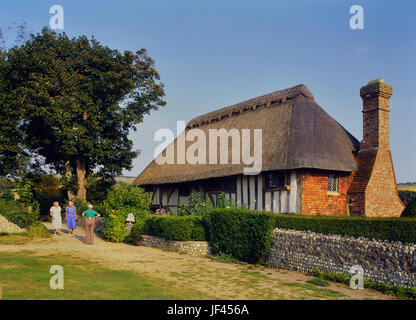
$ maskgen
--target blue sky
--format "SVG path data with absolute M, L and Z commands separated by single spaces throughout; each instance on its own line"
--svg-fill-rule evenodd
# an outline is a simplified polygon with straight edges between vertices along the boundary
M 49 25 L 49 8 L 56 3 L 64 7 L 64 30 L 69 36 L 93 35 L 104 44 L 122 51 L 146 48 L 150 56 L 156 60 L 156 66 L 166 87 L 167 106 L 151 114 L 131 137 L 142 153 L 134 162 L 134 169 L 124 174 L 136 176 L 152 160 L 154 151 L 159 142 L 153 142 L 154 132 L 161 127 L 176 130 L 176 120 L 188 121 L 198 115 L 254 97 L 301 83 L 307 85 L 320 105 L 358 139 L 362 139 L 362 103 L 358 90 L 369 81 L 381 77 L 394 88 L 391 103 L 391 148 L 398 182 L 416 181 L 416 48 L 416 1 L 392 1 L 294 0 L 290 1 L 178 0 L 129 1 L 125 0 L 51 1 L 10 1 L 0 0 L 0 29 L 24 20 L 31 32 L 39 32 L 43 26 Z M 364 30 L 352 30 L 349 26 L 349 8 L 356 3 L 364 8 Z

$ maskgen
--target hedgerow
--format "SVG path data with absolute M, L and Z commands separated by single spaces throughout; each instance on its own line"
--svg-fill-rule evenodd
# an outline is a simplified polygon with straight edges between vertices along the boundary
M 195 216 L 163 216 L 151 215 L 136 222 L 131 231 L 132 240 L 140 240 L 143 234 L 161 237 L 168 240 L 189 241 L 205 241 L 208 237 L 206 227 L 201 217 Z

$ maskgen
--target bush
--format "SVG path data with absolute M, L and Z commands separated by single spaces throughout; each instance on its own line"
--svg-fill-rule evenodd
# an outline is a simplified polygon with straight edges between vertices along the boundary
M 401 217 L 416 217 L 416 199 L 414 200 L 408 204 L 402 213 Z
M 208 233 L 206 229 L 206 225 L 201 217 L 193 216 L 160 216 L 152 215 L 145 219 L 145 226 L 138 226 L 137 229 L 142 228 L 142 232 L 149 235 L 158 236 L 168 240 L 189 241 L 203 241 L 208 239 Z
M 274 218 L 274 223 L 275 227 L 285 229 L 290 229 L 302 231 L 309 231 L 326 234 L 347 235 L 357 237 L 363 237 L 371 239 L 397 241 L 412 243 L 416 243 L 416 219 L 410 218 L 374 218 L 352 217 L 331 217 L 272 214 Z
M 180 201 L 178 208 L 178 215 L 181 216 L 205 216 L 208 212 L 214 208 L 212 201 L 207 197 L 203 197 L 205 196 L 201 193 L 191 193 L 189 197 L 189 205 L 187 206 L 183 205 Z
M 131 237 L 133 241 L 138 241 L 142 240 L 142 235 L 145 234 L 146 230 L 146 219 L 140 219 L 136 221 L 131 230 Z
M 136 221 L 144 218 L 148 215 L 150 200 L 148 195 L 142 188 L 132 185 L 121 185 L 121 186 L 109 192 L 107 198 L 104 202 L 104 206 L 106 213 L 103 231 L 107 240 L 114 242 L 122 242 L 128 234 L 125 224 L 125 221 L 129 213 L 133 213 Z
M 237 259 L 251 263 L 264 262 L 268 255 L 273 242 L 272 233 L 274 226 L 274 220 L 271 214 L 244 209 L 230 208 L 219 208 L 211 211 L 208 218 L 210 237 L 210 242 L 214 253 L 218 254 L 222 253 L 231 255 Z
M 46 227 L 39 221 L 36 221 L 30 225 L 27 230 L 28 236 L 34 238 L 39 238 L 39 237 L 43 238 L 47 238 L 51 237 L 51 235 L 48 231 Z

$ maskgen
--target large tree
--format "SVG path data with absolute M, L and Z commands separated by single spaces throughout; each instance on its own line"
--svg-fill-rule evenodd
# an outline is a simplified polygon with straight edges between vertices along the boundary
M 23 133 L 19 130 L 19 126 L 22 120 L 22 113 L 20 109 L 16 108 L 11 104 L 9 99 L 10 97 L 9 93 L 8 82 L 6 78 L 7 54 L 6 38 L 1 29 L 0 30 L 0 176 L 20 176 L 24 174 L 29 165 L 29 156 L 27 152 L 24 148 L 23 139 Z M 24 42 L 25 34 L 25 23 L 17 26 L 17 37 L 15 41 L 15 46 L 18 47 Z
M 39 34 L 33 35 L 24 45 L 9 49 L 3 73 L 8 90 L 7 98 L 11 109 L 21 110 L 23 117 L 20 127 L 25 137 L 25 144 L 28 150 L 44 157 L 45 163 L 70 179 L 72 174 L 76 174 L 78 184 L 77 197 L 86 200 L 86 183 L 88 175 L 92 173 L 106 178 L 121 174 L 122 170 L 131 168 L 132 162 L 139 152 L 133 150 L 133 144 L 128 135 L 143 119 L 144 115 L 157 108 L 165 105 L 163 85 L 154 66 L 154 62 L 143 48 L 135 53 L 128 51 L 123 53 L 102 45 L 96 40 L 85 37 L 69 38 L 65 33 L 58 34 L 46 28 Z

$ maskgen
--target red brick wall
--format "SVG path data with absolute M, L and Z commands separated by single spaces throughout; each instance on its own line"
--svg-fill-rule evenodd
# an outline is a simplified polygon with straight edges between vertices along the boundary
M 338 195 L 328 194 L 327 188 L 329 172 L 315 171 L 307 171 L 302 174 L 302 215 L 314 215 L 337 216 L 348 216 L 348 198 L 347 193 L 353 178 L 353 173 L 338 173 L 339 178 L 338 187 Z
M 392 87 L 382 81 L 376 80 L 361 88 L 360 93 L 363 100 L 363 139 L 360 145 L 360 151 L 357 156 L 357 165 L 358 169 L 349 191 L 349 198 L 350 202 L 349 206 L 351 215 L 363 215 L 371 217 L 399 217 L 404 207 L 399 198 L 389 143 L 389 100 L 392 94 Z

